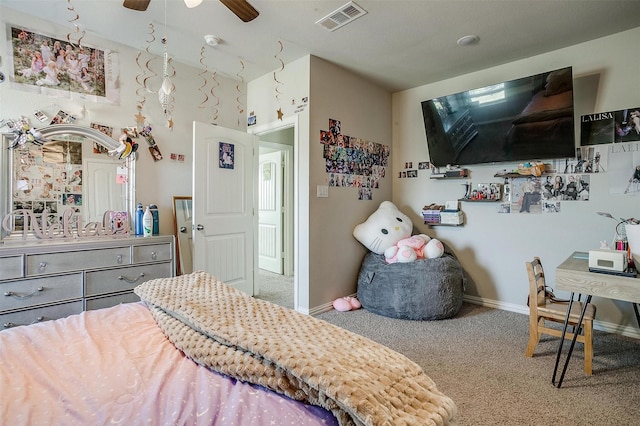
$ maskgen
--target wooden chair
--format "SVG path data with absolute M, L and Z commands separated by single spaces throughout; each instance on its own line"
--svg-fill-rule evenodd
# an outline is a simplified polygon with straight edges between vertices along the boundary
M 532 357 L 536 346 L 542 334 L 546 334 L 558 337 L 562 337 L 562 330 L 557 328 L 550 328 L 546 326 L 546 321 L 550 321 L 564 324 L 568 305 L 568 301 L 559 301 L 553 297 L 551 292 L 547 292 L 544 273 L 539 257 L 535 257 L 532 262 L 525 262 L 529 279 L 529 294 L 530 322 L 529 340 L 526 352 L 526 357 Z M 593 341 L 592 335 L 593 329 L 593 321 L 596 311 L 595 305 L 589 303 L 585 312 L 582 325 L 583 334 L 578 334 L 577 341 L 584 344 L 584 370 L 586 375 L 592 375 Z M 583 303 L 574 300 L 568 323 L 574 328 L 567 330 L 565 337 L 570 340 L 574 337 L 571 330 L 576 331 Z

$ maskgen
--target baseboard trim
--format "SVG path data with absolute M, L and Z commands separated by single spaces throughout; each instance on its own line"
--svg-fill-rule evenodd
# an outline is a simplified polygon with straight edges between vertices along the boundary
M 491 308 L 498 309 L 529 315 L 529 310 L 528 306 L 501 302 L 489 299 L 484 299 L 476 296 L 464 295 L 463 300 L 469 303 L 483 306 Z M 621 335 L 634 338 L 640 338 L 640 329 L 630 326 L 623 326 L 619 324 L 602 321 L 596 319 L 593 326 L 595 330 L 599 330 L 609 333 Z

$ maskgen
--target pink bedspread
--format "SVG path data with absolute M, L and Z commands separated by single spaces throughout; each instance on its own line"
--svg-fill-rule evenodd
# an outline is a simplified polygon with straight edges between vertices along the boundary
M 258 386 L 246 384 L 215 373 L 189 360 L 167 340 L 143 303 L 132 303 L 96 311 L 91 311 L 61 319 L 0 332 L 0 425 L 64 424 L 68 425 L 131 424 L 179 425 L 337 425 L 336 419 L 326 410 L 294 401 Z

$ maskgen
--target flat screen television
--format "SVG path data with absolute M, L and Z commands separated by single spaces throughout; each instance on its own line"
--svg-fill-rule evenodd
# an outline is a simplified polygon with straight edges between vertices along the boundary
M 575 142 L 572 68 L 568 67 L 437 98 L 421 102 L 430 161 L 434 166 L 467 165 L 486 163 L 515 162 L 575 157 Z

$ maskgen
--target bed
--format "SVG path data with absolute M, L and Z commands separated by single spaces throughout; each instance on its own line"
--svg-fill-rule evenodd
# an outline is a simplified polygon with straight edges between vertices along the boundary
M 272 424 L 321 425 L 341 424 L 346 425 L 438 425 L 455 424 L 456 406 L 416 364 L 391 349 L 315 318 L 267 302 L 254 299 L 202 272 L 148 281 L 135 289 L 143 302 L 127 304 L 0 332 L 0 424 L 123 424 L 268 425 Z

